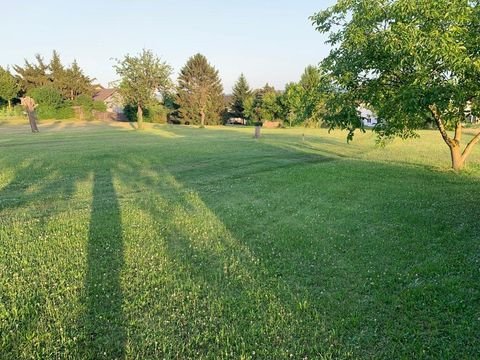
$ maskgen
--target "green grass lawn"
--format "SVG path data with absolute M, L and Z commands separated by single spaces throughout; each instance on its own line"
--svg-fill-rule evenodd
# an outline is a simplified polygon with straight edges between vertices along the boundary
M 436 131 L 422 132 L 420 139 L 394 142 L 384 149 L 377 148 L 372 133 L 362 134 L 347 146 L 344 133 L 308 129 L 302 142 L 303 129 L 263 130 L 264 137 L 257 141 L 252 138 L 253 130 L 223 127 L 202 129 L 161 125 L 139 132 L 126 125 L 66 122 L 43 122 L 37 135 L 28 134 L 28 125 L 0 124 L 0 359 L 390 359 L 474 359 L 480 356 L 480 147 L 473 152 L 466 171 L 459 175 L 449 171 L 448 151 Z

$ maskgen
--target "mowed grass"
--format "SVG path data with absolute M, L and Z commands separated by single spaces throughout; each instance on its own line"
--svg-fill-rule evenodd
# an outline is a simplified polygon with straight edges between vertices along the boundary
M 376 147 L 372 133 L 360 135 L 348 146 L 344 134 L 318 130 L 263 130 L 264 137 L 257 141 L 252 138 L 253 130 L 220 127 L 203 129 L 158 125 L 140 133 L 127 124 L 48 122 L 41 125 L 41 134 L 28 134 L 28 125 L 0 125 L 0 359 L 397 359 L 474 359 L 480 356 L 480 149 L 475 150 L 464 174 L 449 172 L 448 153 L 437 132 L 421 132 L 421 139 L 394 142 L 384 149 Z

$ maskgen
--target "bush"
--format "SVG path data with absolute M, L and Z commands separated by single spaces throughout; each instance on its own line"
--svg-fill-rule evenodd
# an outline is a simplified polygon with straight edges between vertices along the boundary
M 124 108 L 124 113 L 126 117 L 129 121 L 137 121 L 137 107 L 133 105 L 129 104 L 127 104 Z
M 102 101 L 93 101 L 92 108 L 93 110 L 101 112 L 105 112 L 107 111 L 107 107 L 105 103 Z
M 63 106 L 63 100 L 62 95 L 59 91 L 52 87 L 48 86 L 42 86 L 44 87 L 34 88 L 26 94 L 31 97 L 32 97 L 39 106 L 43 106 L 50 109 L 57 109 Z
M 145 112 L 145 118 L 147 122 L 158 123 L 166 123 L 167 121 L 168 111 L 165 106 L 159 103 L 155 103 L 150 105 L 146 107 Z
M 81 94 L 75 99 L 74 104 L 75 106 L 79 106 L 82 110 L 85 118 L 89 120 L 93 119 L 93 111 L 104 112 L 108 109 L 103 101 L 94 101 L 91 96 L 85 94 Z
M 74 118 L 75 114 L 73 108 L 70 106 L 63 106 L 59 108 L 54 108 L 50 106 L 39 105 L 36 110 L 37 115 L 39 119 L 43 120 L 48 119 L 67 119 Z
M 84 94 L 80 94 L 75 100 L 73 105 L 80 106 L 85 110 L 87 110 L 91 111 L 93 107 L 93 99 L 89 96 Z
M 73 104 L 69 101 L 64 101 L 61 93 L 55 88 L 48 86 L 42 86 L 44 87 L 35 88 L 28 92 L 27 95 L 32 97 L 38 105 L 36 112 L 39 119 L 66 119 L 73 118 L 75 115 L 72 106 Z
M 19 104 L 14 105 L 10 111 L 6 103 L 0 106 L 0 116 L 5 117 L 20 117 L 24 115 L 24 111 L 23 107 Z
M 144 121 L 154 123 L 167 123 L 167 118 L 169 111 L 165 106 L 160 103 L 155 103 L 149 105 L 143 109 Z M 135 105 L 127 104 L 124 109 L 124 113 L 129 121 L 137 121 L 137 106 Z
M 53 118 L 58 119 L 70 119 L 75 117 L 75 113 L 72 107 L 70 106 L 65 106 L 56 110 L 55 117 Z
M 25 111 L 22 105 L 20 104 L 15 104 L 13 108 L 13 116 L 23 116 Z

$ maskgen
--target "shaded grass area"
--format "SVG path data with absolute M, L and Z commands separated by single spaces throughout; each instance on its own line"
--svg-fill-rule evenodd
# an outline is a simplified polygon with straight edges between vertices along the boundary
M 376 149 L 371 135 L 363 135 L 347 147 L 343 134 L 328 135 L 323 131 L 308 131 L 304 143 L 301 130 L 264 131 L 264 139 L 253 141 L 251 129 L 195 128 L 156 126 L 142 132 L 93 123 L 82 128 L 74 124 L 60 128 L 55 123 L 42 125 L 41 134 L 24 136 L 15 127 L 0 130 L 0 359 L 32 358 L 153 358 L 244 358 L 311 358 L 475 358 L 480 350 L 480 248 L 478 151 L 474 154 L 468 172 L 459 176 L 446 171 L 448 157 L 434 133 L 425 132 L 421 139 L 405 143 L 396 142 L 385 149 Z

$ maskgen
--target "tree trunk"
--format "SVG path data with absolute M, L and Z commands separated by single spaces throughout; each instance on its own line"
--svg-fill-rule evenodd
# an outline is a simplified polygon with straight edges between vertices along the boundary
M 202 128 L 205 127 L 205 111 L 203 110 L 200 111 L 201 119 L 201 126 Z
M 8 111 L 11 112 L 12 110 L 12 103 L 11 99 L 8 99 Z
M 33 98 L 26 96 L 28 97 L 25 97 L 21 98 L 21 102 L 22 106 L 24 106 L 27 113 L 32 132 L 35 133 L 39 132 L 39 130 L 37 126 L 37 119 L 35 111 L 36 106 L 37 106 Z
M 480 141 L 480 132 L 476 134 L 472 140 L 470 141 L 462 152 L 461 145 L 462 133 L 463 127 L 462 122 L 462 118 L 458 120 L 455 126 L 455 133 L 453 139 L 449 136 L 447 132 L 440 113 L 435 105 L 430 105 L 429 109 L 435 121 L 444 141 L 450 149 L 452 169 L 456 171 L 462 170 L 464 168 L 466 159 L 467 159 L 476 143 Z
M 461 147 L 458 145 L 454 146 L 449 146 L 450 150 L 451 156 L 452 169 L 456 171 L 462 170 L 464 166 L 465 162 L 465 158 L 462 155 Z
M 137 119 L 138 129 L 141 130 L 143 129 L 143 111 L 141 106 L 139 104 L 137 107 Z

